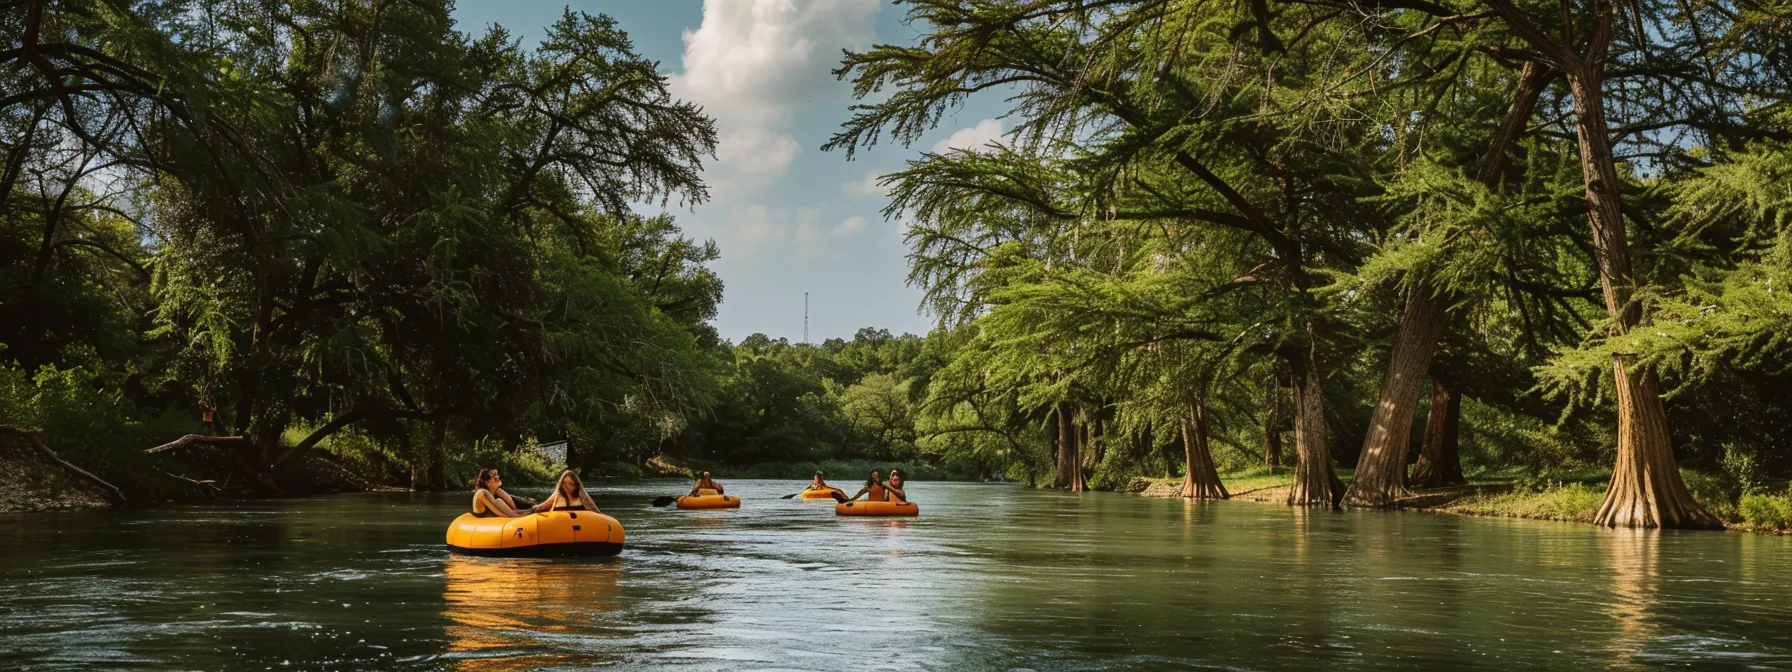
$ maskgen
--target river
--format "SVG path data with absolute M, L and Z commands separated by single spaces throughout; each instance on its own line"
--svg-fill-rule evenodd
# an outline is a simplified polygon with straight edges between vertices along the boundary
M 360 494 L 210 506 L 0 516 L 0 669 L 450 669 L 992 669 L 1618 669 L 1692 666 L 1725 669 L 1792 669 L 1792 539 L 1733 533 L 1609 531 L 1584 525 L 1387 512 L 1315 512 L 1247 502 L 1198 503 L 1106 493 L 1073 494 L 999 485 L 912 483 L 922 516 L 914 519 L 837 519 L 828 503 L 777 499 L 801 488 L 792 482 L 724 481 L 746 503 L 739 511 L 695 512 L 649 508 L 650 499 L 688 486 L 650 481 L 593 487 L 597 503 L 628 527 L 628 547 L 617 558 L 565 560 L 468 559 L 444 551 L 443 529 L 466 504 L 466 495 Z

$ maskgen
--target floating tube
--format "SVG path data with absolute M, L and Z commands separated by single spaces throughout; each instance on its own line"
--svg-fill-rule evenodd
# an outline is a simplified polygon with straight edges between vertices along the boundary
M 517 518 L 480 517 L 464 512 L 449 525 L 446 535 L 446 543 L 453 552 L 481 556 L 526 557 L 613 556 L 622 552 L 625 536 L 624 528 L 616 519 L 601 513 L 582 511 L 550 511 Z
M 710 494 L 694 496 L 687 495 L 679 497 L 675 500 L 678 509 L 709 509 L 740 508 L 740 498 L 735 496 Z
M 837 493 L 844 496 L 844 492 L 836 488 L 826 488 L 828 489 L 814 490 L 806 489 L 801 493 L 800 498 L 804 500 L 833 500 L 835 494 Z
M 835 509 L 836 515 L 871 516 L 918 516 L 918 505 L 912 502 L 890 501 L 854 501 L 837 503 Z

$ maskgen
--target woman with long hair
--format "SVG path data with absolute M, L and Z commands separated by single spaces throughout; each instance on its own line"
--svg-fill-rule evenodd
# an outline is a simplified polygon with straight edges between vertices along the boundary
M 471 510 L 476 517 L 518 517 L 524 515 L 513 508 L 507 495 L 502 495 L 502 481 L 497 469 L 480 469 L 472 484 L 474 489 Z
M 842 501 L 856 501 L 862 496 L 868 496 L 866 501 L 888 501 L 888 494 L 885 485 L 881 478 L 881 472 L 877 470 L 872 470 L 868 479 L 862 488 L 850 498 Z
M 585 489 L 577 474 L 571 470 L 565 470 L 559 477 L 554 491 L 548 498 L 532 510 L 539 512 L 558 510 L 583 511 L 599 512 L 598 508 Z

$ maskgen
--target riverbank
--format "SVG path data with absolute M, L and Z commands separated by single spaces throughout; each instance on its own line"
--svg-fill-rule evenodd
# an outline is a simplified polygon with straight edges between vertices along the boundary
M 1479 474 L 1466 485 L 1415 490 L 1400 501 L 1399 508 L 1484 517 L 1497 517 L 1591 523 L 1603 500 L 1608 475 L 1592 472 L 1543 481 L 1514 472 Z M 1733 530 L 1770 534 L 1792 534 L 1792 490 L 1736 495 L 1716 476 L 1683 470 L 1683 477 L 1695 498 Z M 1292 469 L 1282 469 L 1272 473 L 1262 468 L 1221 474 L 1221 480 L 1234 500 L 1285 504 L 1292 484 Z M 1181 478 L 1137 478 L 1121 490 L 1147 497 L 1180 498 Z M 1339 469 L 1339 476 L 1347 483 L 1352 476 L 1349 469 Z
M 100 487 L 77 478 L 62 467 L 52 464 L 12 441 L 0 441 L 0 473 L 7 474 L 12 485 L 0 489 L 0 512 L 35 512 L 105 507 L 111 504 Z

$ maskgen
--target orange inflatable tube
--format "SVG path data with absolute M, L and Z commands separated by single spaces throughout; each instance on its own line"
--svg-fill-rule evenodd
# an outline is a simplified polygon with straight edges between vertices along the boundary
M 515 518 L 493 517 L 478 517 L 470 513 L 463 513 L 449 525 L 446 535 L 446 544 L 453 552 L 483 556 L 520 557 L 612 556 L 621 553 L 626 534 L 619 521 L 602 513 L 583 511 L 551 511 Z
M 679 497 L 675 500 L 677 508 L 690 510 L 740 508 L 740 498 L 728 495 L 709 494 L 693 496 L 688 495 Z
M 807 489 L 801 492 L 800 498 L 804 500 L 833 500 L 835 492 L 844 496 L 844 492 L 836 488 L 826 488 L 828 489 L 814 490 Z
M 918 505 L 912 502 L 890 501 L 853 501 L 837 503 L 835 509 L 836 515 L 849 516 L 918 516 Z

